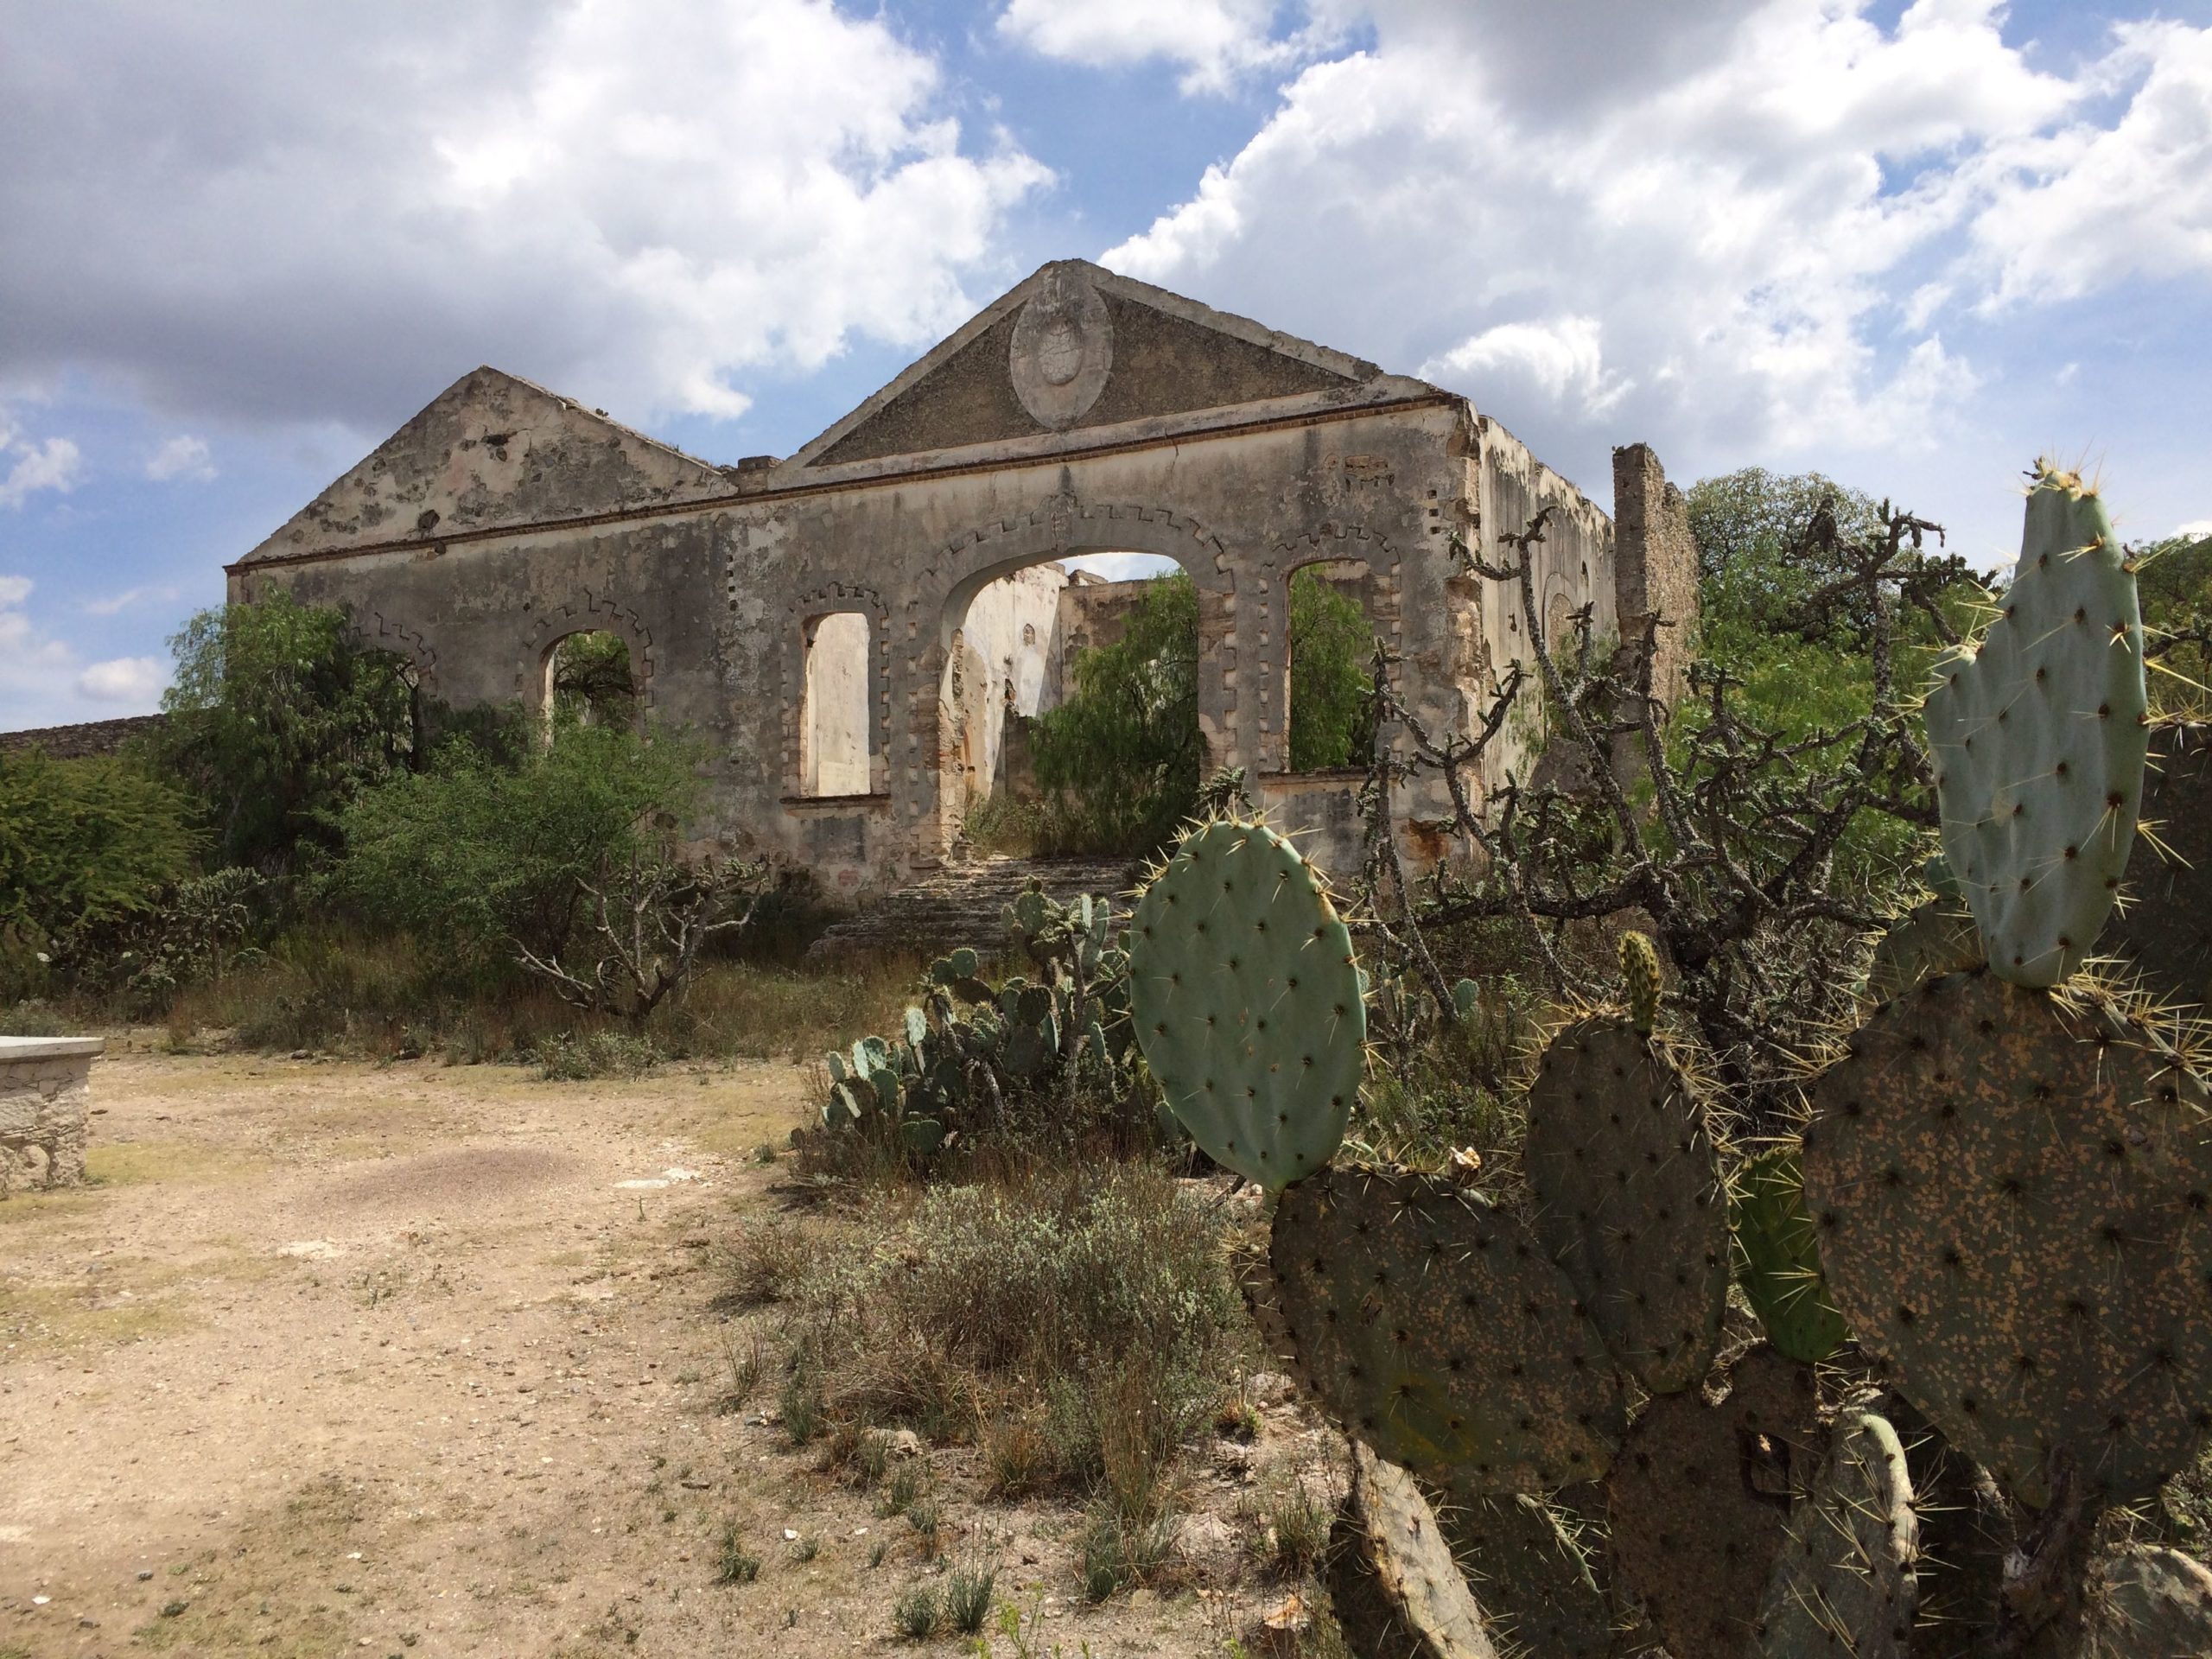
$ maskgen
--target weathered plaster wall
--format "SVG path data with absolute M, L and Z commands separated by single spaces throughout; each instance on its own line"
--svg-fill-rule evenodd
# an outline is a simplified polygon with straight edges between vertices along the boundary
M 868 671 L 873 651 L 870 619 L 863 613 L 836 611 L 813 620 L 809 626 L 804 679 L 801 793 L 814 797 L 866 796 L 873 785 L 870 760 L 874 749 Z
M 77 1184 L 84 1180 L 88 1120 L 89 1074 L 93 1060 L 105 1048 L 99 1038 L 0 1038 L 0 1199 L 13 1192 Z
M 1060 598 L 1068 581 L 1067 572 L 1050 563 L 1018 570 L 982 587 L 970 601 L 948 645 L 947 664 L 940 690 L 941 767 L 951 810 L 959 813 L 991 793 L 1000 766 L 1002 736 L 1008 712 L 1034 716 L 1046 703 L 1048 681 L 1058 693 L 1057 619 Z
M 1699 613 L 1696 548 L 1682 492 L 1668 481 L 1657 457 L 1647 444 L 1616 448 L 1613 461 L 1619 630 L 1624 643 L 1639 639 L 1646 623 L 1656 617 L 1659 625 L 1654 664 L 1654 690 L 1670 704 L 1684 691 Z
M 1078 553 L 1138 552 L 1175 560 L 1194 581 L 1202 638 L 1198 717 L 1210 765 L 1246 767 L 1254 792 L 1339 867 L 1351 856 L 1357 779 L 1287 774 L 1287 583 L 1313 563 L 1359 596 L 1412 707 L 1433 733 L 1471 731 L 1495 676 L 1527 652 L 1516 598 L 1463 572 L 1449 550 L 1456 530 L 1486 559 L 1542 505 L 1556 508 L 1535 571 L 1549 626 L 1587 604 L 1601 633 L 1618 629 L 1612 524 L 1572 486 L 1460 398 L 1090 267 L 1065 263 L 1039 272 L 797 456 L 711 469 L 506 377 L 471 376 L 232 571 L 232 597 L 250 600 L 274 585 L 348 609 L 363 637 L 413 659 L 428 693 L 458 705 L 543 701 L 546 653 L 567 632 L 607 628 L 627 641 L 649 718 L 700 735 L 710 757 L 700 842 L 790 859 L 849 893 L 894 884 L 943 858 L 968 801 L 995 772 L 1007 683 L 1023 712 L 1051 706 L 1075 651 L 1116 637 L 1134 597 L 1036 569 Z M 842 712 L 812 747 L 806 729 L 808 632 L 836 614 L 866 620 L 868 649 L 816 689 Z M 1418 860 L 1447 854 L 1439 787 L 1401 802 L 1408 850 Z M 1486 785 L 1526 758 L 1526 733 L 1492 756 Z

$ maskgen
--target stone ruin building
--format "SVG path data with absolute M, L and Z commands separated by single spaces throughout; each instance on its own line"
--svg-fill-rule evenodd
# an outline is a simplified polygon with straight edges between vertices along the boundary
M 456 708 L 513 702 L 543 715 L 556 646 L 579 632 L 612 632 L 626 644 L 643 718 L 696 732 L 711 747 L 710 781 L 696 842 L 802 865 L 834 896 L 885 893 L 943 866 L 971 804 L 1020 772 L 1022 722 L 1067 693 L 1077 653 L 1116 637 L 1138 587 L 1068 572 L 1059 562 L 1082 553 L 1141 553 L 1174 561 L 1195 582 L 1201 638 L 1198 719 L 1210 765 L 1244 767 L 1252 795 L 1327 867 L 1357 859 L 1358 775 L 1288 769 L 1288 582 L 1308 565 L 1354 598 L 1401 664 L 1402 689 L 1434 731 L 1470 730 L 1496 674 L 1524 651 L 1516 596 L 1455 567 L 1450 531 L 1488 557 L 1542 505 L 1557 509 L 1538 556 L 1542 615 L 1555 635 L 1586 605 L 1604 635 L 1653 612 L 1686 621 L 1694 607 L 1694 562 L 1681 499 L 1644 446 L 1617 451 L 1611 518 L 1465 397 L 1077 260 L 1040 268 L 796 454 L 709 465 L 528 382 L 486 366 L 464 377 L 227 572 L 234 602 L 277 588 L 347 611 L 365 640 L 408 658 L 427 693 Z M 1402 843 L 1418 863 L 1450 853 L 1446 802 L 1402 798 Z M 1491 752 L 1489 785 L 1527 760 L 1519 739 Z M 1669 629 L 1662 673 L 1678 673 L 1687 629 Z

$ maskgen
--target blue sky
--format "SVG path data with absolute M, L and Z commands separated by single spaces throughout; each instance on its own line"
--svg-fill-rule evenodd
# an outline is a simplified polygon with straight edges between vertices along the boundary
M 1643 0 L 1003 0 L 831 6 L 818 0 L 396 0 L 376 8 L 0 2 L 0 729 L 144 711 L 159 698 L 169 632 L 221 593 L 221 571 L 446 385 L 482 360 L 543 381 L 715 461 L 794 449 L 1038 263 L 1076 254 L 1462 391 L 1604 501 L 1611 445 L 1650 441 L 1679 481 L 1745 465 L 1822 469 L 1947 523 L 1960 550 L 1994 565 L 2016 543 L 2018 474 L 2039 451 L 2099 466 L 2126 534 L 2147 539 L 2212 518 L 2212 6 L 1730 0 L 1658 8 Z

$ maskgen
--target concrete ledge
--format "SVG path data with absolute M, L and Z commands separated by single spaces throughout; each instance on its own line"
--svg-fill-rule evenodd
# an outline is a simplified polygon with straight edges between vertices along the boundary
M 99 1056 L 104 1052 L 105 1039 L 92 1037 L 29 1037 L 0 1035 L 0 1065 L 12 1061 Z
M 18 1190 L 40 1190 L 77 1184 L 84 1180 L 88 1126 L 89 1073 L 94 1059 L 105 1050 L 103 1039 L 81 1037 L 0 1037 L 0 1199 Z

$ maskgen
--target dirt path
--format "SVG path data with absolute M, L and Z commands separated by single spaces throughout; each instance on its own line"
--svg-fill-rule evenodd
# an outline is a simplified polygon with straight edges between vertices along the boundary
M 729 1375 L 729 1328 L 712 1316 L 714 1242 L 735 1209 L 760 1205 L 774 1173 L 748 1156 L 760 1142 L 780 1142 L 804 1108 L 804 1074 L 779 1063 L 659 1075 L 637 1084 L 547 1084 L 515 1068 L 365 1065 L 162 1055 L 113 1052 L 95 1069 L 95 1187 L 0 1203 L 0 1657 L 134 1654 L 423 1655 L 820 1655 L 887 1649 L 899 1587 L 939 1569 L 896 1522 L 808 1472 L 754 1414 L 715 1414 Z M 1062 1516 L 1001 1516 L 1001 1592 L 1033 1610 L 1035 1653 L 1215 1654 L 1253 1612 L 1243 1596 L 1217 1591 L 1091 1610 L 1071 1603 Z M 764 1562 L 753 1584 L 715 1583 L 726 1528 Z M 1212 1476 L 1225 1503 L 1250 1470 Z

